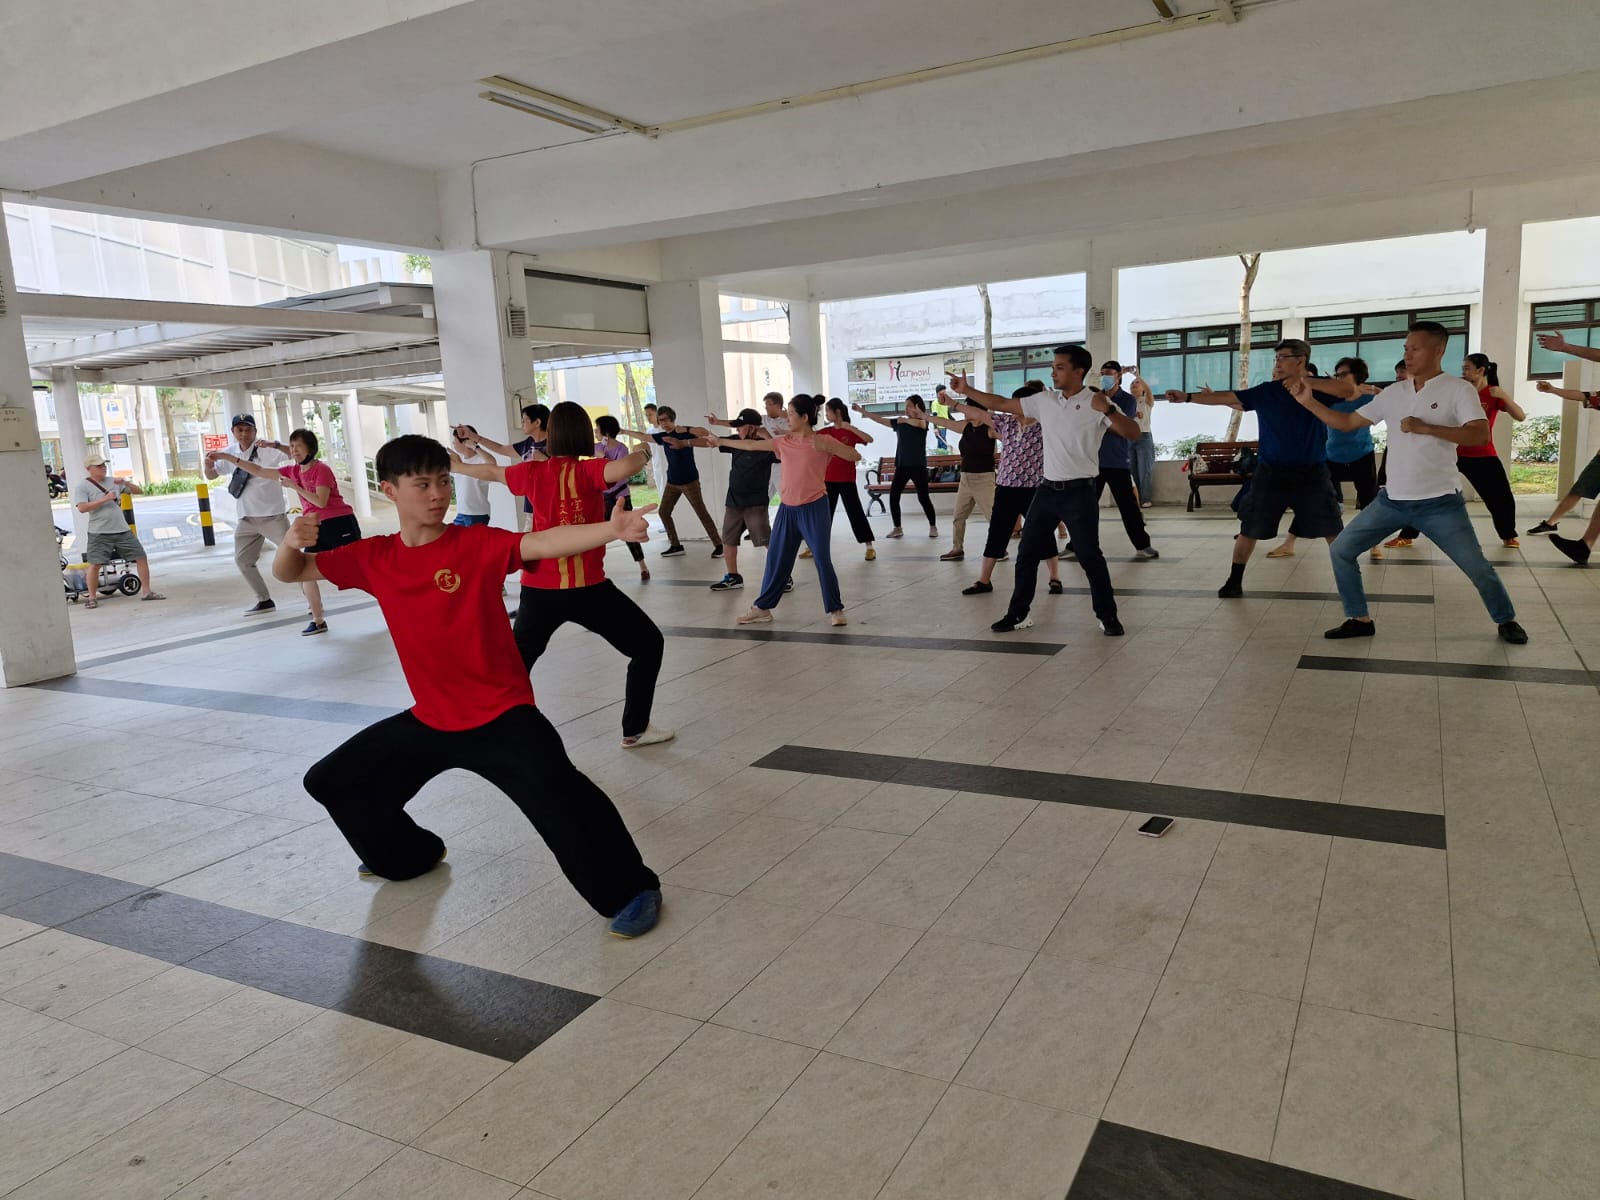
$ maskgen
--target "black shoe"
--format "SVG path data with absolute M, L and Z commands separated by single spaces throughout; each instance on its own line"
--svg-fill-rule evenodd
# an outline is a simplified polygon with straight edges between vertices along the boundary
M 1242 598 L 1243 594 L 1242 583 L 1231 579 L 1219 588 L 1217 594 L 1219 598 Z
M 996 558 L 996 563 L 1009 561 L 1009 553 L 1003 553 Z
M 1115 618 L 1101 620 L 1099 624 L 1105 636 L 1112 637 L 1124 636 L 1125 630 L 1121 623 Z
M 268 599 L 269 600 L 260 601 L 251 607 L 244 610 L 244 615 L 256 615 L 274 612 L 276 608 L 274 600 Z
M 661 555 L 663 557 L 682 556 L 687 552 L 681 544 L 675 544 L 666 548 Z
M 977 581 L 961 591 L 963 595 L 975 595 L 992 593 L 994 589 L 991 583 L 981 581 Z
M 1498 633 L 1501 640 L 1509 644 L 1519 645 L 1528 644 L 1529 636 L 1523 627 L 1516 620 L 1501 623 L 1498 627 Z
M 740 574 L 725 574 L 721 580 L 709 585 L 709 590 L 718 591 L 737 590 L 743 588 L 743 580 Z
M 1365 637 L 1371 637 L 1375 635 L 1375 624 L 1372 620 L 1364 621 L 1353 618 L 1345 620 L 1339 627 L 1325 631 L 1324 635 L 1325 639 L 1334 640 Z
M 1064 587 L 1060 580 L 1050 580 L 1048 586 L 1048 592 L 1052 595 L 1060 595 L 1064 593 Z
M 714 547 L 711 553 L 711 557 L 716 558 L 721 558 L 723 555 L 723 546 L 719 544 Z
M 1527 535 L 1531 536 L 1549 533 L 1554 533 L 1557 529 L 1559 525 L 1543 520 L 1526 531 Z
M 786 593 L 791 593 L 794 589 L 794 582 L 791 576 L 786 581 L 782 590 Z
M 1577 565 L 1586 566 L 1591 554 L 1591 549 L 1586 543 L 1579 539 L 1566 538 L 1552 533 L 1548 539 L 1550 544 Z
M 1026 616 L 1018 618 L 1008 614 L 991 625 L 991 630 L 998 633 L 1006 633 L 1028 628 L 1034 625 L 1031 617 Z

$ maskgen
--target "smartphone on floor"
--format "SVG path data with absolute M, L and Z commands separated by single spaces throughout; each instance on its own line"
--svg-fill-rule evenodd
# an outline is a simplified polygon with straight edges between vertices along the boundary
M 1163 836 L 1173 824 L 1173 819 L 1165 817 L 1156 816 L 1147 820 L 1137 831 L 1141 835 L 1156 838 Z

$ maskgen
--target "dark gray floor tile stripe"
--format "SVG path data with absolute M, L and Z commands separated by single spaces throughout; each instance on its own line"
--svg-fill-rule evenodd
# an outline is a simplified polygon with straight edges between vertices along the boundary
M 1066 648 L 1064 643 L 996 639 L 991 640 L 791 631 L 757 627 L 726 627 L 662 626 L 662 633 L 668 636 L 730 640 L 824 644 L 856 648 L 969 651 L 982 653 L 1051 656 Z
M 0 913 L 280 995 L 513 1062 L 520 1059 L 598 1000 L 597 996 L 562 987 L 274 919 L 124 881 L 0 853 Z
M 1333 1179 L 1278 1164 L 1104 1121 L 1097 1124 L 1066 1200 L 1276 1200 L 1404 1200 L 1397 1195 Z
M 1119 585 L 1115 588 L 1117 596 L 1146 596 L 1179 598 L 1218 599 L 1215 588 L 1177 588 L 1127 587 Z M 1275 591 L 1246 588 L 1242 599 L 1295 600 L 1337 602 L 1340 598 L 1336 592 L 1279 590 Z M 1394 593 L 1368 594 L 1367 599 L 1372 603 L 1409 604 L 1434 605 L 1434 596 Z M 1069 586 L 1064 589 L 1067 594 L 1088 596 L 1091 590 L 1086 587 Z
M 1385 660 L 1305 655 L 1297 662 L 1298 669 L 1344 672 L 1519 682 L 1560 684 L 1587 687 L 1600 687 L 1600 674 L 1577 668 L 1559 668 L 1524 666 L 1507 666 L 1407 660 Z
M 1257 794 L 1130 781 L 791 745 L 780 747 L 751 765 L 765 768 L 1006 796 L 1048 802 L 1225 822 L 1386 843 L 1445 849 L 1445 821 L 1441 815 L 1277 797 Z
M 203 709 L 361 726 L 368 725 L 395 715 L 396 709 L 346 702 L 313 700 L 269 695 L 162 685 L 89 677 L 78 675 L 28 685 L 45 690 L 93 695 Z
M 263 631 L 304 625 L 306 617 L 299 615 L 265 621 L 255 618 L 244 618 L 248 622 L 237 627 L 80 660 L 76 664 L 79 670 L 108 665 L 178 649 L 246 636 Z M 325 608 L 325 617 L 331 617 L 376 607 L 376 602 L 370 600 L 335 608 Z

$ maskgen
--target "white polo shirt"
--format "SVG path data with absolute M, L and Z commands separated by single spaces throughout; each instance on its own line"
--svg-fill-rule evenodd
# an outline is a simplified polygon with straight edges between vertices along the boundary
M 1359 415 L 1374 424 L 1381 421 L 1388 424 L 1387 494 L 1393 500 L 1422 500 L 1447 496 L 1458 491 L 1456 444 L 1443 439 L 1422 434 L 1401 432 L 1401 421 L 1409 415 L 1433 425 L 1456 427 L 1484 418 L 1484 409 L 1475 388 L 1460 377 L 1440 373 L 1417 390 L 1412 381 L 1395 382 L 1359 410 Z
M 286 491 L 278 481 L 251 476 L 241 494 L 233 500 L 237 518 L 268 518 L 287 515 Z M 266 469 L 278 469 L 293 464 L 290 456 L 281 451 L 263 446 L 258 439 L 252 446 L 250 452 L 243 451 L 236 442 L 230 442 L 224 453 L 238 456 Z M 220 481 L 225 489 L 234 469 L 231 463 L 218 463 Z
M 1094 392 L 1087 385 L 1070 397 L 1051 388 L 1021 399 L 1024 414 L 1038 421 L 1041 430 L 1044 462 L 1044 480 L 1057 482 L 1095 477 L 1099 471 L 1099 449 L 1110 423 L 1110 416 L 1095 409 L 1092 403 Z
M 458 515 L 485 516 L 490 515 L 489 482 L 470 475 L 454 473 L 456 509 Z M 498 460 L 480 451 L 470 455 L 463 455 L 462 462 L 469 464 L 496 463 Z

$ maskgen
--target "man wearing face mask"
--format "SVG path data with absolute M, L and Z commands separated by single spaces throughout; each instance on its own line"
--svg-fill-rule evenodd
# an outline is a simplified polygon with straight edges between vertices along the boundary
M 1095 481 L 1097 503 L 1109 485 L 1126 532 L 1134 548 L 1136 559 L 1156 559 L 1160 554 L 1153 547 L 1143 518 L 1133 479 L 1131 451 L 1132 443 L 1122 437 L 1107 437 L 1102 440 L 1099 451 L 1099 471 Z M 1100 368 L 1099 389 L 1125 416 L 1137 421 L 1138 404 L 1134 397 L 1121 386 L 1123 368 L 1117 361 L 1109 360 Z M 1060 558 L 1076 561 L 1076 554 L 1069 541 Z

